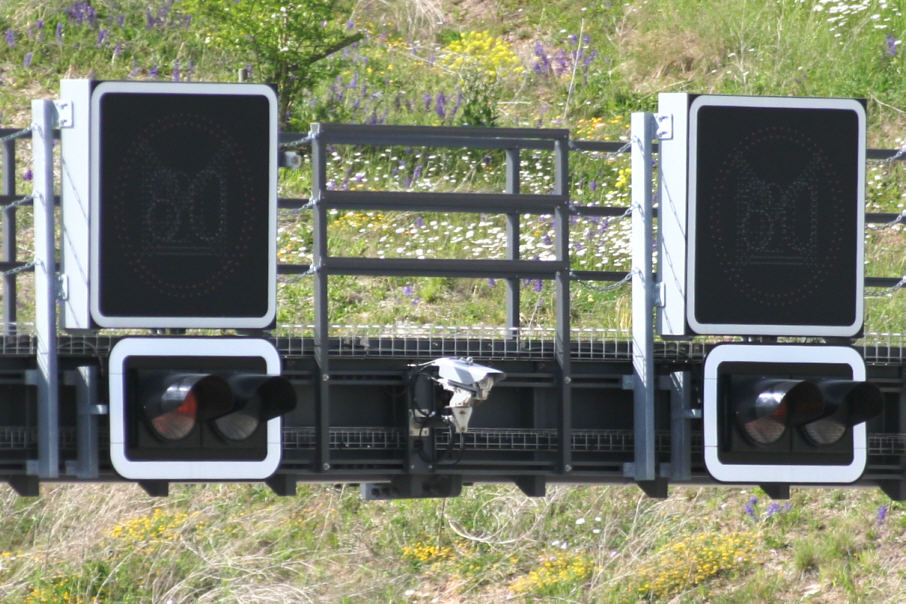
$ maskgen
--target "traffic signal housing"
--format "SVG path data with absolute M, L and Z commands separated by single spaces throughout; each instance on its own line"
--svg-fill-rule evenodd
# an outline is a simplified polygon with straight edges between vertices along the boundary
M 276 349 L 267 340 L 240 338 L 124 338 L 111 351 L 109 367 L 111 458 L 115 470 L 126 479 L 150 480 L 263 479 L 271 475 L 278 467 L 282 455 L 281 416 L 295 408 L 296 398 L 292 385 L 280 375 L 280 360 Z
M 703 403 L 705 462 L 710 474 L 719 481 L 754 483 L 852 483 L 863 474 L 867 456 L 866 420 L 880 413 L 883 399 L 880 390 L 865 380 L 865 362 L 854 349 L 836 346 L 727 344 L 715 347 L 705 360 Z

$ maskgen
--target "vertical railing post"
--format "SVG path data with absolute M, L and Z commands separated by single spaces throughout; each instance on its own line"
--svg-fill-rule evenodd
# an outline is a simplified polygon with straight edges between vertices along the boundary
M 572 407 L 570 331 L 570 296 L 569 243 L 570 216 L 569 199 L 569 148 L 567 135 L 555 140 L 554 149 L 555 175 L 554 193 L 561 198 L 555 209 L 556 233 L 556 260 L 562 267 L 555 276 L 556 295 L 556 337 L 555 352 L 561 373 L 561 402 L 559 422 L 560 437 L 559 450 L 559 458 L 560 472 L 572 472 L 571 448 L 572 444 Z
M 521 324 L 520 315 L 520 283 L 519 278 L 509 278 L 506 282 L 507 291 L 506 296 L 506 324 L 508 337 L 515 337 Z M 506 259 L 511 260 L 520 260 L 520 213 L 507 213 L 506 218 Z M 516 148 L 506 150 L 506 194 L 520 194 L 520 151 Z
M 328 360 L 329 350 L 328 281 L 327 259 L 329 254 L 327 228 L 328 213 L 323 202 L 326 184 L 326 150 L 319 124 L 313 124 L 311 132 L 312 158 L 312 189 L 311 202 L 313 209 L 313 258 L 314 280 L 314 357 L 319 371 L 317 376 L 315 416 L 316 442 L 315 471 L 326 471 L 330 469 L 329 439 L 330 377 Z
M 4 335 L 14 335 L 17 317 L 16 306 L 16 275 L 7 272 L 3 277 L 3 304 L 2 311 Z M 15 151 L 16 139 L 3 141 L 2 148 L 2 173 L 0 173 L 0 194 L 10 196 L 15 195 L 16 172 L 15 159 Z M 3 257 L 6 262 L 13 263 L 16 259 L 16 209 L 13 205 L 2 210 L 2 219 Z
M 57 283 L 55 241 L 53 146 L 56 121 L 56 108 L 51 100 L 34 100 L 32 104 L 33 124 L 32 140 L 33 170 L 35 274 L 35 321 L 37 345 L 38 437 L 38 463 L 29 463 L 29 473 L 42 478 L 57 478 L 59 473 L 59 385 L 56 331 L 56 297 Z
M 652 183 L 653 141 L 656 127 L 653 114 L 636 112 L 631 115 L 631 225 L 632 259 L 631 267 L 632 281 L 632 347 L 634 416 L 634 461 L 626 470 L 638 482 L 655 480 L 655 447 L 654 410 L 655 376 L 653 342 L 654 281 L 652 264 L 653 258 L 653 214 Z

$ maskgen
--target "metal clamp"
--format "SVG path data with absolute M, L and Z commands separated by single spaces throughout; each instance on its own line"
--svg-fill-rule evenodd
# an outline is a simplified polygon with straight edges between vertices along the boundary
M 73 110 L 73 105 L 72 101 L 60 99 L 53 102 L 57 115 L 57 126 L 60 128 L 72 128 L 74 125 Z
M 656 127 L 655 135 L 658 140 L 669 140 L 673 138 L 673 114 L 654 114 L 654 116 Z

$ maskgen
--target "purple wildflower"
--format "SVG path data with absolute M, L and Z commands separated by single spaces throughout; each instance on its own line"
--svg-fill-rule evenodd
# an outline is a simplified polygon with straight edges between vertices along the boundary
M 423 216 L 418 215 L 415 219 L 414 224 L 416 228 L 420 228 L 424 227 L 424 221 L 422 217 Z
M 96 25 L 96 12 L 93 6 L 87 2 L 74 2 L 72 6 L 65 10 L 71 21 L 78 25 L 87 25 L 92 27 Z
M 457 91 L 457 96 L 455 104 L 453 108 L 450 113 L 451 118 L 455 116 L 460 108 L 462 104 L 463 100 L 463 94 L 461 89 Z
M 33 57 L 33 52 L 28 52 L 25 56 L 24 58 L 23 65 L 25 68 L 29 68 L 31 64 Z
M 556 75 L 561 75 L 569 70 L 570 59 L 566 52 L 559 48 L 553 59 L 553 70 Z
M 888 512 L 888 508 L 885 504 L 881 504 L 878 509 L 876 521 L 878 525 L 883 524 L 886 519 Z
M 12 29 L 7 29 L 5 32 L 5 39 L 8 47 L 12 48 L 16 46 L 15 34 Z
M 430 111 L 433 98 L 431 94 L 429 93 L 424 93 L 423 97 L 425 109 L 426 111 Z
M 28 181 L 32 181 L 33 179 L 33 174 L 31 169 L 27 169 L 23 175 L 23 180 Z
M 551 67 L 550 57 L 547 54 L 541 42 L 536 42 L 534 49 L 534 54 L 537 59 L 532 69 L 539 75 L 545 77 L 550 75 Z
M 490 287 L 496 287 L 496 281 L 493 277 L 489 277 L 487 280 L 487 285 Z
M 58 22 L 55 28 L 55 38 L 58 44 L 62 46 L 63 40 L 63 27 L 62 22 Z
M 885 43 L 886 41 L 886 46 L 885 53 L 888 57 L 893 58 L 897 56 L 898 52 L 898 45 L 900 44 L 900 40 L 896 39 L 893 35 L 887 33 Z
M 533 280 L 533 288 L 535 292 L 541 292 L 543 289 L 543 281 L 540 279 L 535 279 L 537 280 Z
M 443 120 L 446 116 L 446 98 L 443 92 L 438 92 L 435 108 L 437 115 Z
M 744 508 L 747 515 L 749 515 L 753 520 L 757 520 L 756 512 L 755 511 L 755 507 L 758 501 L 757 497 L 752 497 L 746 504 Z
M 413 294 L 413 289 L 411 285 L 407 284 L 403 289 L 403 293 L 406 297 L 410 297 L 411 298 Z
M 172 72 L 172 79 L 175 83 L 180 81 L 180 65 L 178 60 L 175 60 L 173 65 Z
M 782 509 L 780 505 L 775 502 L 771 502 L 766 511 L 766 517 L 771 518 L 774 514 L 779 513 Z
M 107 32 L 105 29 L 100 29 L 98 32 L 98 36 L 96 42 L 96 47 L 101 47 L 104 43 L 106 38 Z
M 157 77 L 159 73 L 157 64 L 155 63 L 148 72 L 149 77 L 155 78 Z

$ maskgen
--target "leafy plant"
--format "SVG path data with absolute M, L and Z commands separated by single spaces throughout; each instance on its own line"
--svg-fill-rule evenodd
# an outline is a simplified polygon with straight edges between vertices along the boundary
M 339 65 L 322 60 L 362 38 L 361 34 L 353 32 L 351 23 L 344 25 L 339 22 L 334 3 L 327 0 L 299 0 L 292 2 L 277 0 L 186 0 L 182 5 L 185 11 L 199 18 L 202 22 L 200 33 L 205 43 L 219 50 L 233 53 L 238 66 L 246 66 L 252 78 L 277 85 L 280 122 L 285 126 L 290 122 L 294 107 L 303 93 L 312 89 L 317 83 L 334 75 Z

